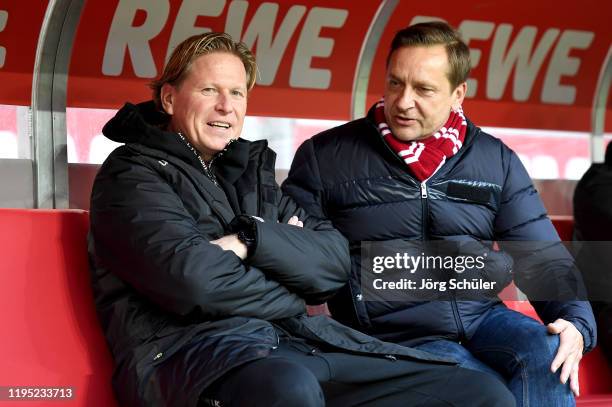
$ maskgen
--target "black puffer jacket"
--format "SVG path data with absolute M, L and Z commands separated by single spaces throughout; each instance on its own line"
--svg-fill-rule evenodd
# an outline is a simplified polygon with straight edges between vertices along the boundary
M 385 340 L 409 345 L 433 338 L 470 339 L 490 307 L 501 304 L 499 300 L 459 301 L 450 292 L 446 301 L 429 302 L 365 301 L 360 283 L 361 241 L 395 242 L 399 240 L 451 240 L 476 243 L 496 241 L 513 255 L 515 263 L 500 261 L 489 264 L 490 279 L 500 283 L 500 289 L 514 278 L 518 286 L 528 294 L 552 283 L 562 285 L 565 278 L 573 278 L 573 261 L 568 252 L 557 244 L 542 243 L 535 246 L 519 247 L 503 243 L 510 241 L 556 242 L 559 238 L 528 175 L 515 154 L 499 140 L 485 133 L 470 123 L 464 145 L 433 177 L 422 183 L 412 176 L 401 159 L 384 143 L 375 126 L 371 111 L 368 116 L 324 132 L 307 141 L 299 148 L 283 189 L 312 215 L 328 219 L 348 238 L 351 245 L 352 270 L 349 282 L 329 303 L 333 316 L 344 323 Z M 587 351 L 595 345 L 595 324 L 589 304 L 582 301 L 532 301 L 534 306 L 545 323 L 564 318 L 574 323 L 583 335 Z
M 607 146 L 606 163 L 594 163 L 583 176 L 576 186 L 573 200 L 575 224 L 574 236 L 576 240 L 589 242 L 577 246 L 579 247 L 577 259 L 591 299 L 608 303 L 612 303 L 612 242 L 612 180 L 612 143 Z M 599 303 L 595 308 L 602 308 Z
M 90 256 L 92 260 L 92 277 L 97 310 L 116 363 L 113 385 L 120 403 L 127 406 L 148 405 L 193 406 L 204 389 L 228 370 L 246 362 L 267 356 L 277 346 L 279 325 L 294 335 L 348 351 L 398 355 L 429 360 L 441 360 L 425 353 L 382 342 L 345 327 L 326 317 L 305 317 L 305 302 L 320 303 L 346 282 L 349 268 L 348 248 L 345 240 L 328 222 L 309 216 L 288 198 L 282 196 L 274 178 L 274 154 L 264 142 L 236 141 L 213 164 L 220 187 L 206 177 L 198 160 L 176 134 L 159 130 L 163 119 L 150 102 L 137 106 L 128 104 L 104 127 L 104 134 L 112 140 L 127 143 L 113 152 L 102 166 L 96 178 L 91 199 Z M 232 253 L 208 242 L 230 233 L 230 224 L 238 215 L 257 215 L 266 222 L 255 222 L 258 247 L 246 263 Z M 285 224 L 293 214 L 304 222 L 304 229 Z

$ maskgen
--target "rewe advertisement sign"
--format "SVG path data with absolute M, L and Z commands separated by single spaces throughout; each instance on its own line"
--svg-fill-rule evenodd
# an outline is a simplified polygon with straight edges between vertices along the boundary
M 468 86 L 467 115 L 480 125 L 505 127 L 589 131 L 591 127 L 591 108 L 610 47 L 611 31 L 608 24 L 612 3 L 589 0 L 580 2 L 547 0 L 538 2 L 501 0 L 494 2 L 479 0 L 460 2 L 375 1 L 352 2 L 336 0 L 275 1 L 217 0 L 90 0 L 85 3 L 73 47 L 68 82 L 68 107 L 116 108 L 127 100 L 137 101 L 149 98 L 150 94 L 146 84 L 158 75 L 173 48 L 187 36 L 208 31 L 224 31 L 245 42 L 256 54 L 259 65 L 258 85 L 249 98 L 249 115 L 350 120 L 357 71 L 368 65 L 366 108 L 381 96 L 388 45 L 396 31 L 414 22 L 435 19 L 444 20 L 459 28 L 471 49 L 472 73 Z M 31 78 L 37 38 L 47 3 L 35 1 L 28 7 L 0 6 L 0 78 L 4 84 L 0 103 L 28 105 L 31 97 Z M 388 10 L 390 17 L 384 20 L 381 10 Z M 362 56 L 368 51 L 375 56 L 369 60 Z M 367 50 L 366 43 L 375 48 Z

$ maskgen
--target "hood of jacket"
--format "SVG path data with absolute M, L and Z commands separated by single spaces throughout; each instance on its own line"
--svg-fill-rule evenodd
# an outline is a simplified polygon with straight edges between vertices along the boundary
M 140 144 L 153 149 L 160 150 L 179 158 L 197 168 L 201 167 L 200 161 L 175 132 L 166 130 L 170 116 L 156 108 L 154 101 L 149 101 L 137 104 L 126 103 L 103 128 L 103 135 L 116 143 L 133 144 Z M 260 151 L 267 147 L 267 142 L 263 140 L 252 142 L 240 138 L 228 145 L 227 149 L 217 154 L 213 159 L 215 163 L 215 173 L 231 184 L 240 177 L 246 169 L 253 149 Z

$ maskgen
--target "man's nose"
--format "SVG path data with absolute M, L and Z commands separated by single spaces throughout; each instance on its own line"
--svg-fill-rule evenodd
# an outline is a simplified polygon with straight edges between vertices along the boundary
M 217 99 L 216 110 L 225 114 L 230 113 L 233 111 L 233 105 L 231 100 L 230 95 L 220 92 Z
M 403 110 L 407 110 L 411 108 L 415 107 L 415 97 L 414 90 L 409 87 L 405 87 L 402 91 L 397 100 L 396 104 L 398 109 Z

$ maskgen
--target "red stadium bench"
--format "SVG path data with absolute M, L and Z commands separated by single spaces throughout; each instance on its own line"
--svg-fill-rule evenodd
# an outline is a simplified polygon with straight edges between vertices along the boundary
M 4 332 L 0 337 L 0 348 L 3 352 L 0 373 L 0 386 L 15 386 L 57 388 L 72 388 L 74 397 L 61 403 L 68 406 L 117 406 L 111 389 L 112 359 L 97 321 L 90 287 L 86 246 L 86 235 L 88 228 L 88 215 L 86 211 L 70 210 L 46 210 L 0 209 L 0 246 L 3 250 L 0 261 L 0 322 Z M 583 359 L 581 370 L 581 396 L 577 405 L 587 407 L 612 406 L 612 371 L 597 348 Z M 527 301 L 507 302 L 511 307 L 527 314 L 536 316 Z M 562 224 L 553 219 L 558 228 L 566 227 L 562 239 L 571 236 L 572 224 L 570 218 Z M 21 401 L 18 406 L 47 405 L 47 400 L 29 402 Z
M 44 210 L 0 209 L 0 311 L 2 361 L 0 363 L 0 386 L 18 386 L 56 388 L 71 388 L 74 395 L 72 399 L 59 402 L 63 406 L 117 406 L 111 387 L 111 378 L 113 362 L 97 320 L 89 280 L 86 238 L 88 227 L 88 215 L 86 211 L 66 210 Z M 56 404 L 47 399 L 29 402 L 24 401 L 14 404 L 21 406 Z M 0 400 L 0 406 L 8 403 L 4 400 Z

